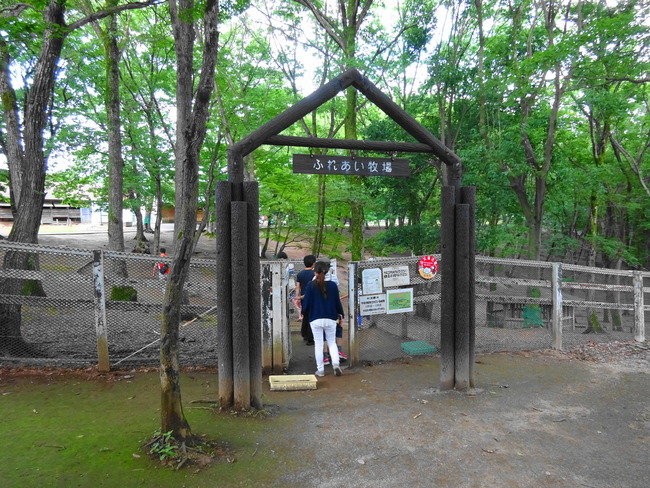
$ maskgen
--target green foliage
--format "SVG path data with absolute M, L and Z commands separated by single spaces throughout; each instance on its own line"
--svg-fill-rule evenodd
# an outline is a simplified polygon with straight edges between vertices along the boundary
M 23 280 L 23 286 L 21 294 L 24 296 L 38 296 L 45 297 L 46 295 L 43 289 L 42 283 L 38 280 Z
M 199 206 L 212 206 L 211 180 L 226 178 L 227 145 L 243 138 L 299 100 L 313 88 L 339 74 L 341 67 L 356 66 L 394 100 L 463 159 L 463 184 L 477 186 L 477 251 L 500 256 L 526 256 L 532 222 L 540 222 L 543 254 L 573 262 L 584 248 L 593 245 L 602 260 L 623 260 L 625 266 L 647 267 L 649 143 L 650 111 L 646 79 L 650 64 L 646 54 L 650 43 L 647 5 L 636 2 L 605 3 L 592 1 L 555 12 L 554 29 L 546 29 L 543 10 L 533 3 L 481 2 L 484 44 L 479 50 L 477 4 L 433 1 L 373 2 L 354 36 L 354 51 L 343 51 L 299 2 L 235 0 L 220 4 L 220 33 L 215 95 L 205 142 L 201 148 Z M 122 57 L 120 61 L 125 198 L 125 208 L 152 208 L 159 184 L 163 203 L 175 202 L 175 53 L 166 4 L 121 13 L 117 17 Z M 108 184 L 103 50 L 90 25 L 67 34 L 45 128 L 43 150 L 48 162 L 47 191 L 72 206 L 106 208 Z M 366 243 L 377 253 L 422 251 L 437 247 L 442 163 L 427 154 L 396 154 L 410 160 L 413 173 L 410 179 L 366 178 L 357 187 L 344 177 L 327 177 L 325 201 L 326 252 L 345 252 L 337 237 L 349 220 L 352 206 L 361 205 L 367 221 L 405 222 Z M 308 240 L 314 235 L 318 208 L 318 182 L 309 175 L 292 174 L 290 149 L 262 146 L 245 162 L 260 184 L 260 212 L 283 224 L 270 228 L 273 240 Z M 15 17 L 0 17 L 1 51 L 8 56 L 10 80 L 21 110 L 28 95 L 46 28 L 42 14 L 46 2 L 41 0 Z M 338 138 L 344 134 L 345 99 L 343 95 L 334 98 L 282 134 Z M 415 142 L 396 122 L 360 95 L 356 109 L 358 139 Z M 337 3 L 316 2 L 332 21 L 332 27 L 341 37 L 346 30 Z M 0 199 L 9 200 L 9 172 L 0 168 Z M 559 98 L 557 120 L 551 123 L 556 93 Z M 186 14 L 199 16 L 205 2 Z M 0 130 L 6 135 L 6 116 L 0 117 Z M 68 22 L 79 15 L 71 9 Z M 203 46 L 196 45 L 196 60 Z
M 424 224 L 414 224 L 412 225 L 396 226 L 380 232 L 366 241 L 366 248 L 375 256 L 390 256 L 392 253 L 411 254 L 415 248 L 421 250 L 415 254 L 430 254 L 439 252 L 439 244 L 440 234 L 439 227 L 434 227 Z
M 584 333 L 590 332 L 593 333 L 603 333 L 604 331 L 597 315 L 596 311 L 592 311 L 588 318 L 588 326 Z
M 134 302 L 137 301 L 137 290 L 130 286 L 113 286 L 110 293 L 109 300 L 118 301 L 130 301 Z
M 157 457 L 161 461 L 170 460 L 176 458 L 179 454 L 179 447 L 172 435 L 172 431 L 161 433 L 160 431 L 156 431 L 153 435 L 153 439 L 147 445 L 150 454 Z

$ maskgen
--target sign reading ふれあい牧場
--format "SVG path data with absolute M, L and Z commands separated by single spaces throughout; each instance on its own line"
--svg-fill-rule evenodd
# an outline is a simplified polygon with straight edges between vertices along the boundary
M 369 157 L 329 156 L 293 154 L 293 173 L 314 174 L 347 175 L 368 176 L 377 176 L 410 177 L 409 159 L 384 158 L 378 157 L 373 158 Z

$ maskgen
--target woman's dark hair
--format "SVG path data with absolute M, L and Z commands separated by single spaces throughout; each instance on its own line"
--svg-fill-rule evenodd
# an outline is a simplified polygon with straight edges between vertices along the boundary
M 327 300 L 327 286 L 325 280 L 325 274 L 330 270 L 330 264 L 320 261 L 315 264 L 314 268 L 315 276 L 315 285 L 318 290 L 323 298 Z

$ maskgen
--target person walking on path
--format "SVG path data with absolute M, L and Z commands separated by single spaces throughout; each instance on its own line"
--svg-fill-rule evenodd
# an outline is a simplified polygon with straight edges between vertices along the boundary
M 315 275 L 314 270 L 314 265 L 316 261 L 316 257 L 311 254 L 304 256 L 303 261 L 305 268 L 298 273 L 296 277 L 296 297 L 300 300 L 302 300 L 302 296 L 306 290 L 308 284 L 313 280 Z M 308 316 L 300 304 L 300 313 L 302 318 L 301 331 L 302 336 L 308 346 L 314 345 L 314 339 Z
M 324 376 L 323 332 L 326 338 L 331 357 L 332 365 L 336 376 L 341 376 L 342 372 L 340 367 L 338 350 L 335 337 L 337 320 L 345 317 L 337 285 L 331 281 L 325 281 L 325 275 L 329 269 L 329 263 L 317 262 L 314 267 L 315 279 L 308 284 L 303 295 L 302 311 L 308 315 L 315 344 L 315 355 L 317 367 L 316 376 Z

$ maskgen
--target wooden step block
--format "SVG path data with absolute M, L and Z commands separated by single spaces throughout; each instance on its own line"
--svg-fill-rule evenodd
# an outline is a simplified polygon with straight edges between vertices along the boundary
M 317 389 L 317 380 L 315 375 L 273 375 L 269 377 L 271 391 L 283 391 L 306 390 L 312 390 Z

